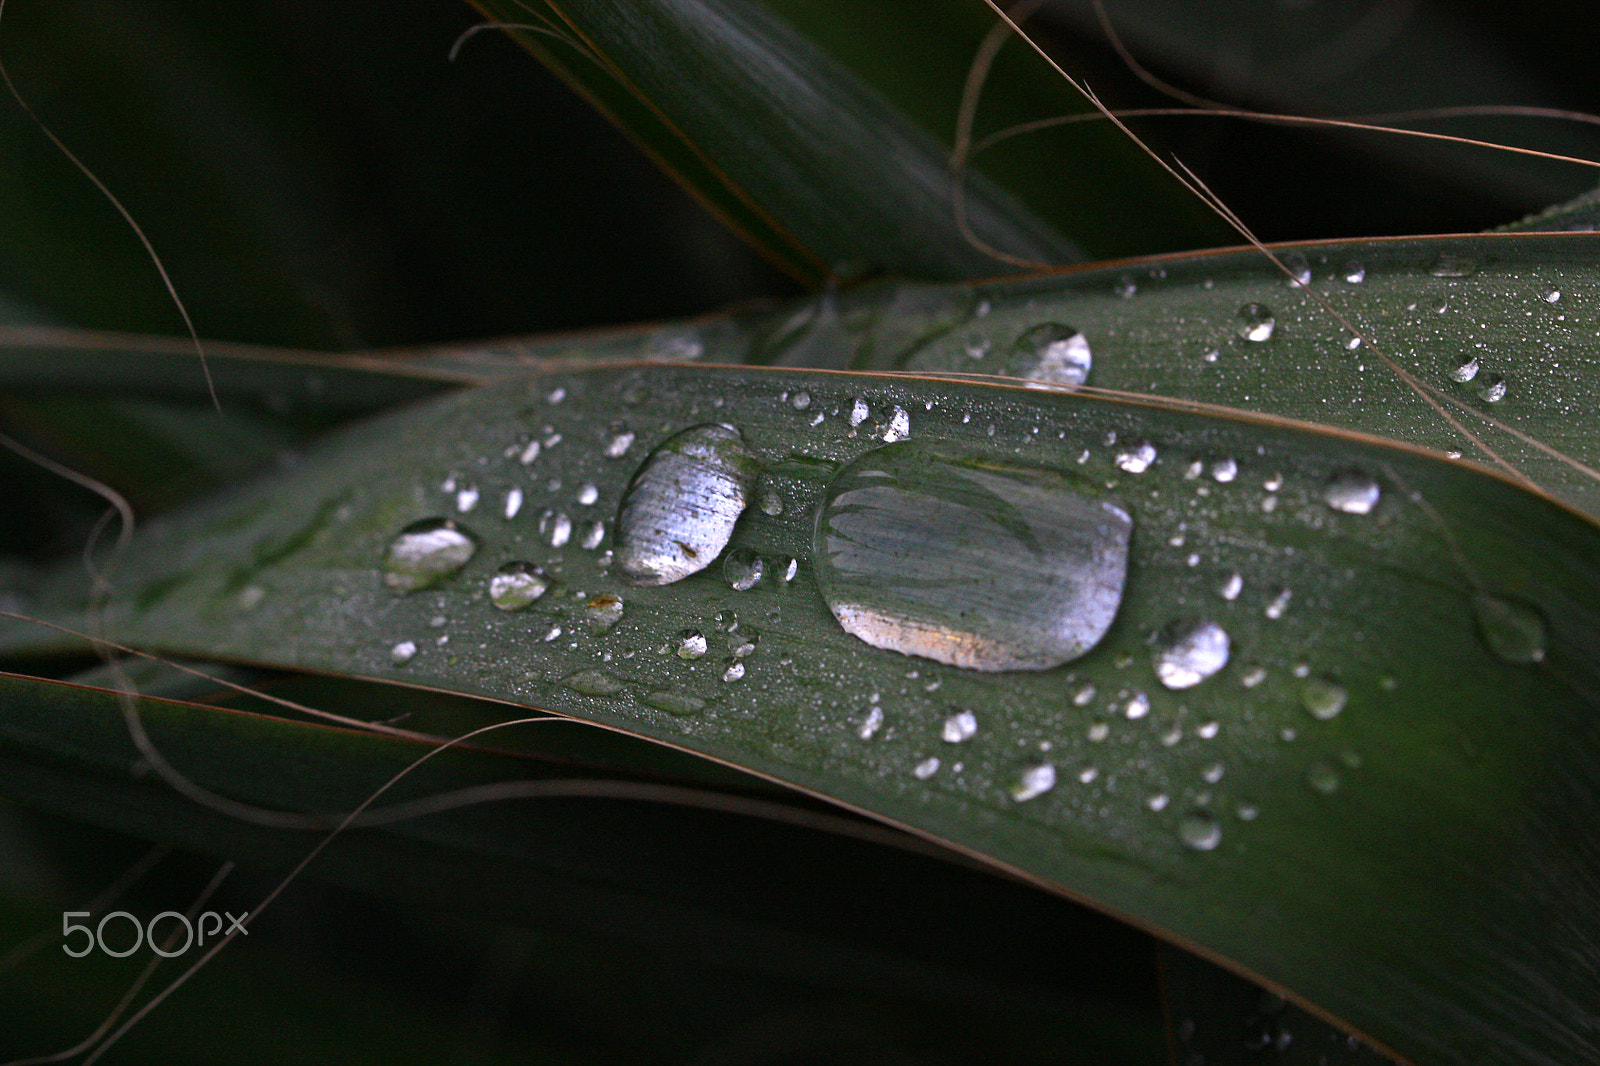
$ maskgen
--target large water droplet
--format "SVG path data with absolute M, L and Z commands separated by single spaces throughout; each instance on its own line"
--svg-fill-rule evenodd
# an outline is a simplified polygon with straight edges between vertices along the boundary
M 1481 636 L 1492 652 L 1501 659 L 1515 663 L 1533 663 L 1542 661 L 1546 654 L 1546 626 L 1543 616 L 1533 605 L 1514 599 L 1480 592 L 1473 595 L 1472 604 Z
M 861 457 L 835 475 L 818 515 L 814 543 L 815 576 L 830 610 L 847 631 L 874 646 L 978 670 L 1048 669 L 1081 656 L 1101 640 L 1117 612 L 1126 576 L 1131 517 L 1084 478 L 1052 470 L 946 452 L 918 442 L 886 446 Z
M 760 467 L 736 429 L 721 425 L 702 425 L 683 431 L 660 444 L 643 463 L 624 494 L 616 528 L 616 560 L 624 578 L 632 584 L 651 586 L 670 584 L 706 568 L 725 548 L 739 517 L 747 505 Z
M 1087 341 L 1082 334 L 1070 326 L 1051 322 L 1034 327 L 1021 335 L 1015 343 L 1016 357 L 1013 364 L 1016 375 L 1045 386 L 1079 386 L 1085 384 L 1092 366 L 1092 355 Z
M 1370 513 L 1379 501 L 1381 491 L 1378 482 L 1368 475 L 1355 470 L 1343 470 L 1335 473 L 1323 488 L 1322 498 L 1330 508 L 1344 513 L 1364 515 Z
M 475 554 L 478 542 L 470 533 L 449 519 L 431 518 L 412 523 L 403 528 L 387 548 L 383 561 L 385 584 L 404 593 L 429 587 L 461 569 Z
M 1230 652 L 1230 639 L 1225 630 L 1213 621 L 1196 618 L 1182 620 L 1169 624 L 1158 637 L 1153 660 L 1158 679 L 1169 689 L 1189 688 L 1212 676 L 1226 665 Z
M 513 561 L 502 566 L 490 579 L 489 593 L 492 604 L 502 611 L 515 611 L 526 607 L 536 601 L 548 591 L 553 582 L 541 568 L 529 562 Z
M 746 591 L 756 586 L 762 581 L 765 571 L 765 562 L 759 554 L 749 548 L 738 548 L 728 553 L 723 566 L 724 577 L 731 588 L 737 591 Z
M 1222 838 L 1221 826 L 1210 812 L 1200 809 L 1196 809 L 1184 815 L 1180 820 L 1178 828 L 1179 838 L 1184 845 L 1195 850 L 1204 851 L 1214 850 L 1220 845 Z
M 1256 303 L 1247 303 L 1240 308 L 1237 317 L 1238 321 L 1237 330 L 1239 336 L 1250 342 L 1263 342 L 1271 338 L 1275 330 L 1276 322 L 1272 310 L 1264 305 Z

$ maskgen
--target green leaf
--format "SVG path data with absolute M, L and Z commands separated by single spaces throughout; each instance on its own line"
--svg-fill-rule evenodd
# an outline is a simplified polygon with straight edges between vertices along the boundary
M 727 761 L 944 841 L 1222 959 L 1414 1061 L 1569 1061 L 1585 1054 L 1598 990 L 1586 960 L 1595 936 L 1588 784 L 1600 751 L 1600 534 L 1592 523 L 1490 474 L 1369 438 L 1051 391 L 911 378 L 709 367 L 574 370 L 456 395 L 357 428 L 301 462 L 295 472 L 146 528 L 117 571 L 105 619 L 117 637 L 159 650 L 394 680 L 557 710 Z M 816 517 L 837 467 L 905 434 L 1007 469 L 1049 467 L 1094 481 L 1133 518 L 1126 586 L 1112 627 L 1090 653 L 1060 669 L 988 674 L 874 648 L 841 629 L 817 585 Z M 728 547 L 745 569 L 716 564 L 672 585 L 633 588 L 605 564 L 623 494 L 652 447 L 706 421 L 731 424 L 766 469 Z M 386 584 L 381 561 L 403 526 L 446 515 L 478 545 L 464 568 L 406 596 Z M 513 559 L 540 565 L 557 584 L 525 611 L 499 612 L 488 602 L 491 576 Z M 69 618 L 83 595 L 65 572 L 34 609 Z M 1199 623 L 1207 620 L 1230 637 L 1226 661 L 1179 640 Z M 970 740 L 944 740 L 945 720 L 965 708 L 976 716 Z M 763 560 L 763 579 L 745 592 L 729 585 L 747 573 L 751 552 Z M 950 544 L 911 541 L 902 550 L 939 560 Z M 1564 952 L 1550 951 L 1548 914 L 1562 913 Z M 1006 558 L 1004 537 L 960 548 Z M 697 659 L 684 631 L 701 634 L 709 651 Z

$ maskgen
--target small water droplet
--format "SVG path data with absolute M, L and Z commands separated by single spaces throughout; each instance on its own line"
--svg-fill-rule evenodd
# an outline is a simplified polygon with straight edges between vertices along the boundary
M 1219 483 L 1229 483 L 1235 480 L 1238 474 L 1238 466 L 1236 460 L 1230 457 L 1225 457 L 1213 462 L 1211 466 L 1211 477 Z
M 1218 590 L 1223 599 L 1230 601 L 1236 600 L 1243 588 L 1243 578 L 1238 572 L 1233 572 L 1226 577 Z
M 539 599 L 549 590 L 553 583 L 546 573 L 534 564 L 522 561 L 513 561 L 505 564 L 490 578 L 489 593 L 491 604 L 503 611 L 515 611 L 523 609 Z
M 1286 611 L 1293 594 L 1290 589 L 1280 587 L 1274 591 L 1273 597 L 1264 608 L 1264 614 L 1268 619 L 1275 620 L 1282 618 Z
M 440 518 L 429 518 L 406 525 L 389 545 L 383 558 L 384 579 L 387 586 L 402 592 L 411 592 L 429 587 L 460 570 L 473 556 L 477 549 L 477 538 L 451 520 Z
M 747 658 L 755 652 L 759 643 L 760 635 L 758 631 L 751 627 L 741 625 L 728 639 L 729 654 L 735 659 L 742 659 Z
M 1125 472 L 1136 474 L 1145 472 L 1157 459 L 1157 450 L 1149 441 L 1139 440 L 1131 443 L 1117 454 L 1115 461 L 1116 466 Z
M 581 546 L 587 550 L 595 550 L 600 546 L 604 539 L 606 531 L 605 523 L 599 519 L 587 525 L 581 541 Z
M 701 698 L 668 690 L 651 691 L 642 697 L 640 701 L 649 706 L 677 716 L 687 716 L 697 714 L 705 709 L 707 701 Z
M 542 447 L 541 443 L 536 439 L 531 439 L 525 443 L 518 457 L 520 465 L 528 466 L 535 462 L 539 457 Z
M 700 631 L 692 629 L 685 629 L 678 634 L 676 646 L 676 653 L 678 657 L 688 660 L 700 658 L 706 654 L 708 647 L 707 638 Z
M 1041 763 L 1024 768 L 1013 781 L 1009 789 L 1012 799 L 1018 802 L 1026 802 L 1046 793 L 1056 785 L 1056 768 L 1050 763 Z
M 1347 700 L 1347 691 L 1343 686 L 1327 678 L 1309 678 L 1301 686 L 1301 698 L 1303 706 L 1310 715 L 1319 720 L 1329 720 L 1337 716 L 1345 707 Z
M 812 403 L 812 398 L 810 394 L 803 389 L 792 394 L 789 402 L 795 410 L 803 411 L 809 408 Z
M 1208 619 L 1196 618 L 1180 620 L 1169 624 L 1158 637 L 1153 661 L 1158 678 L 1164 686 L 1170 689 L 1189 688 L 1212 676 L 1226 665 L 1230 651 L 1230 641 L 1225 629 Z
M 1476 259 L 1448 254 L 1440 254 L 1428 271 L 1433 277 L 1444 278 L 1460 278 L 1472 276 L 1477 271 L 1479 264 Z
M 514 487 L 506 492 L 504 497 L 503 514 L 506 520 L 513 519 L 519 512 L 522 506 L 524 497 L 522 489 Z
M 1092 683 L 1084 683 L 1075 690 L 1071 698 L 1073 705 L 1080 707 L 1087 706 L 1094 698 L 1097 693 L 1097 687 Z
M 1216 762 L 1209 765 L 1203 769 L 1201 774 L 1203 781 L 1209 784 L 1218 784 L 1225 774 L 1225 767 L 1223 763 Z
M 616 557 L 624 579 L 635 585 L 657 586 L 674 583 L 707 567 L 723 551 L 748 500 L 760 467 L 736 429 L 720 425 L 703 425 L 687 429 L 663 442 L 646 458 L 624 494 L 616 529 Z
M 1496 403 L 1502 400 L 1507 392 L 1507 381 L 1502 375 L 1491 375 L 1482 382 L 1477 391 L 1480 398 L 1489 403 Z
M 1366 275 L 1366 268 L 1361 262 L 1353 260 L 1346 263 L 1341 277 L 1348 284 L 1359 284 L 1365 281 Z
M 1241 676 L 1241 685 L 1246 688 L 1253 688 L 1261 683 L 1266 677 L 1266 670 L 1259 666 L 1253 666 L 1246 669 Z
M 1561 298 L 1562 294 L 1559 289 L 1552 287 L 1546 290 L 1543 296 L 1544 301 L 1552 304 L 1558 302 Z
M 920 780 L 927 780 L 936 773 L 940 765 L 940 760 L 936 757 L 928 757 L 917 764 L 912 771 L 913 776 Z
M 849 416 L 849 424 L 853 427 L 857 427 L 870 416 L 870 408 L 863 398 L 855 398 L 852 402 L 852 407 Z
M 548 541 L 552 547 L 563 547 L 569 542 L 572 531 L 572 523 L 570 517 L 563 513 L 558 513 L 550 517 L 548 524 Z M 541 523 L 542 527 L 547 523 Z
M 722 677 L 723 682 L 731 683 L 741 680 L 745 675 L 746 668 L 744 663 L 740 661 L 736 661 L 727 665 Z
M 885 719 L 884 712 L 880 706 L 873 705 L 868 710 L 859 725 L 856 731 L 858 737 L 863 740 L 869 740 L 881 729 Z
M 788 559 L 783 571 L 782 579 L 785 584 L 792 582 L 796 576 L 798 571 L 798 560 L 792 557 Z
M 577 501 L 580 505 L 587 506 L 593 505 L 598 500 L 598 489 L 593 483 L 585 483 L 579 486 L 577 497 Z
M 592 634 L 599 635 L 606 633 L 622 618 L 625 603 L 618 597 L 610 594 L 601 594 L 589 599 L 585 608 Z
M 553 642 L 561 637 L 563 631 L 561 626 L 557 625 L 552 625 L 546 632 L 542 638 L 543 642 Z
M 252 611 L 262 603 L 267 594 L 266 588 L 258 584 L 250 584 L 241 589 L 236 599 L 236 605 L 240 611 Z
M 944 721 L 941 734 L 943 740 L 950 743 L 959 743 L 968 740 L 977 733 L 977 722 L 974 713 L 969 710 L 958 710 L 947 717 Z
M 916 442 L 871 451 L 840 471 L 831 482 L 816 525 L 813 556 L 818 586 L 833 615 L 847 631 L 874 646 L 978 670 L 1049 669 L 1082 655 L 1102 639 L 1120 605 L 1132 520 L 1124 509 L 1101 496 L 1094 484 L 1073 474 L 941 451 Z
M 759 503 L 760 511 L 769 516 L 777 516 L 784 513 L 784 503 L 780 494 L 774 488 L 768 487 L 762 491 Z
M 577 672 L 563 679 L 563 684 L 568 688 L 583 695 L 599 697 L 615 695 L 623 690 L 625 686 L 620 680 L 602 671 L 592 669 Z
M 1168 796 L 1163 793 L 1155 793 L 1148 797 L 1145 804 L 1148 809 L 1153 812 L 1159 812 L 1165 809 L 1168 805 L 1170 801 Z
M 1239 336 L 1247 341 L 1258 343 L 1270 339 L 1275 331 L 1276 322 L 1272 310 L 1264 305 L 1256 303 L 1248 303 L 1239 308 L 1237 330 Z
M 1289 277 L 1286 281 L 1286 285 L 1291 288 L 1300 288 L 1310 284 L 1312 277 L 1312 273 L 1310 265 L 1304 255 L 1300 253 L 1290 253 L 1282 257 L 1283 266 L 1289 271 Z
M 1220 730 L 1220 723 L 1213 719 L 1209 719 L 1201 723 L 1195 730 L 1196 736 L 1202 739 L 1207 740 L 1215 738 L 1218 734 Z
M 1099 769 L 1093 765 L 1089 765 L 1080 769 L 1076 775 L 1080 783 L 1087 785 L 1091 783 L 1099 777 Z
M 1126 700 L 1123 706 L 1123 712 L 1128 720 L 1139 720 L 1149 715 L 1151 708 L 1151 703 L 1148 696 L 1143 691 L 1134 691 Z
M 1467 358 L 1450 371 L 1450 375 L 1455 381 L 1463 383 L 1473 380 L 1479 372 L 1480 366 L 1478 359 L 1474 356 Z
M 730 551 L 724 561 L 723 571 L 725 580 L 732 589 L 738 591 L 746 591 L 758 585 L 764 577 L 765 563 L 759 554 L 749 548 L 740 548 Z
M 1473 595 L 1472 606 L 1477 620 L 1479 632 L 1487 646 L 1498 657 L 1511 663 L 1534 663 L 1542 661 L 1546 654 L 1546 623 L 1538 609 L 1531 604 L 1516 599 L 1479 592 Z
M 967 356 L 975 360 L 984 358 L 992 346 L 989 338 L 979 334 L 974 334 L 965 339 L 964 350 Z
M 1021 334 L 1014 347 L 1016 354 L 1012 369 L 1016 375 L 1044 387 L 1075 387 L 1085 384 L 1092 367 L 1092 355 L 1086 338 L 1071 326 L 1048 321 Z
M 1103 742 L 1110 737 L 1110 724 L 1102 720 L 1096 720 L 1090 726 L 1086 734 L 1089 741 L 1096 743 Z
M 1335 472 L 1323 488 L 1322 497 L 1327 506 L 1342 513 L 1362 515 L 1369 514 L 1378 503 L 1381 493 L 1380 486 L 1374 478 L 1361 472 L 1347 469 Z
M 1212 851 L 1220 845 L 1222 838 L 1222 828 L 1213 815 L 1201 808 L 1186 813 L 1179 821 L 1178 834 L 1181 842 L 1189 848 L 1200 851 Z
M 1125 299 L 1132 298 L 1138 292 L 1137 283 L 1132 274 L 1121 274 L 1113 286 L 1113 292 L 1117 297 Z
M 392 663 L 397 666 L 407 665 L 415 656 L 418 648 L 415 642 L 407 640 L 396 643 L 390 648 L 390 658 Z
M 480 499 L 481 495 L 479 488 L 471 483 L 460 487 L 456 491 L 456 506 L 457 512 L 463 514 L 468 513 L 476 507 Z
M 618 423 L 611 426 L 603 451 L 604 456 L 608 458 L 621 458 L 630 450 L 637 436 L 624 425 Z
M 1319 761 L 1312 764 L 1307 773 L 1307 782 L 1314 790 L 1323 794 L 1331 794 L 1338 790 L 1340 782 L 1337 770 L 1328 763 Z

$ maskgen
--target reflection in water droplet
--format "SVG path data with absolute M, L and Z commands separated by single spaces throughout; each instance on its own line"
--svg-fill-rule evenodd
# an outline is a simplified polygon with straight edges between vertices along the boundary
M 624 686 L 620 680 L 599 670 L 584 670 L 571 675 L 563 680 L 564 686 L 583 695 L 600 697 L 614 695 L 623 690 Z
M 1039 385 L 1075 387 L 1085 384 L 1092 366 L 1092 355 L 1087 341 L 1082 334 L 1070 326 L 1049 322 L 1034 327 L 1021 335 L 1013 346 L 1016 354 L 1012 367 L 1015 374 Z
M 636 585 L 653 586 L 671 584 L 705 568 L 721 553 L 747 503 L 760 467 L 736 429 L 720 425 L 703 425 L 688 429 L 666 440 L 646 458 L 624 494 L 616 528 L 616 559 L 625 580 Z
M 890 443 L 907 439 L 910 435 L 910 418 L 908 412 L 901 407 L 894 405 L 889 422 L 882 431 L 881 438 L 886 442 Z
M 761 556 L 753 550 L 746 548 L 739 548 L 729 552 L 724 562 L 723 571 L 725 580 L 732 589 L 738 591 L 746 591 L 758 585 L 764 577 L 765 565 Z
M 577 495 L 577 501 L 580 505 L 587 506 L 592 505 L 598 500 L 598 489 L 593 483 L 583 483 L 579 488 Z
M 861 740 L 869 740 L 880 730 L 884 722 L 884 713 L 881 707 L 873 705 L 866 713 L 856 731 Z
M 1080 656 L 1101 640 L 1117 612 L 1126 576 L 1131 517 L 1084 478 L 1051 470 L 955 454 L 915 443 L 890 445 L 862 456 L 834 476 L 817 519 L 813 556 L 819 588 L 832 613 L 847 631 L 874 646 L 979 670 L 1048 669 Z
M 1350 284 L 1360 284 L 1366 279 L 1366 268 L 1361 262 L 1352 260 L 1345 265 L 1342 276 L 1343 280 Z
M 625 455 L 630 449 L 636 438 L 634 433 L 621 423 L 612 425 L 602 453 L 608 458 L 619 458 Z
M 974 713 L 969 710 L 959 710 L 947 717 L 943 724 L 941 736 L 944 741 L 951 743 L 958 743 L 966 741 L 975 735 L 977 730 L 977 722 Z
M 1157 450 L 1149 441 L 1139 440 L 1131 443 L 1117 454 L 1115 461 L 1116 466 L 1125 472 L 1137 474 L 1146 471 L 1157 459 Z
M 623 615 L 624 603 L 619 597 L 609 594 L 601 594 L 590 599 L 585 608 L 592 634 L 599 635 L 609 631 Z
M 1243 579 L 1239 573 L 1235 572 L 1228 575 L 1218 590 L 1223 599 L 1230 601 L 1236 600 L 1243 588 Z
M 700 631 L 692 629 L 685 629 L 679 633 L 677 638 L 676 653 L 682 659 L 697 659 L 705 655 L 708 647 L 707 639 Z
M 503 514 L 506 520 L 513 519 L 520 510 L 523 503 L 523 489 L 513 487 L 506 492 L 504 498 Z
M 477 548 L 476 539 L 466 530 L 449 519 L 431 518 L 412 523 L 403 528 L 387 548 L 383 561 L 385 584 L 404 593 L 429 587 L 459 570 L 473 557 Z
M 1464 383 L 1473 380 L 1479 372 L 1480 367 L 1479 360 L 1475 357 L 1470 357 L 1458 364 L 1454 369 L 1450 371 L 1450 375 L 1455 381 Z
M 1442 278 L 1458 278 L 1471 276 L 1476 273 L 1479 265 L 1476 259 L 1448 254 L 1441 254 L 1434 262 L 1429 272 L 1432 276 Z
M 1249 302 L 1240 308 L 1237 317 L 1238 321 L 1237 328 L 1238 335 L 1247 341 L 1259 343 L 1271 338 L 1275 330 L 1276 322 L 1272 310 L 1264 305 Z
M 1311 678 L 1304 682 L 1301 689 L 1302 703 L 1308 713 L 1318 720 L 1329 720 L 1337 716 L 1345 707 L 1347 700 L 1347 692 L 1345 688 L 1332 680 L 1324 678 Z
M 928 757 L 917 764 L 912 771 L 913 776 L 920 780 L 926 780 L 936 773 L 940 765 L 940 760 L 936 757 Z
M 412 641 L 400 641 L 390 648 L 390 658 L 392 663 L 397 666 L 404 666 L 413 659 L 417 651 L 417 645 Z
M 1230 457 L 1225 457 L 1213 462 L 1211 466 L 1211 475 L 1214 480 L 1220 483 L 1230 483 L 1236 479 L 1238 472 L 1237 461 Z
M 729 664 L 726 668 L 722 676 L 722 681 L 730 683 L 740 680 L 744 677 L 746 668 L 744 662 L 736 661 Z
M 1014 801 L 1023 802 L 1033 799 L 1051 790 L 1056 785 L 1056 769 L 1047 762 L 1024 768 L 1013 782 L 1009 791 Z
M 1362 515 L 1369 514 L 1377 504 L 1381 495 L 1379 483 L 1369 475 L 1353 470 L 1342 470 L 1335 473 L 1323 488 L 1322 499 L 1332 509 L 1345 513 Z
M 740 625 L 737 630 L 728 636 L 728 646 L 730 655 L 736 659 L 747 658 L 755 652 L 760 639 L 760 632 L 751 627 Z
M 1189 812 L 1180 819 L 1178 829 L 1179 838 L 1184 845 L 1192 849 L 1202 851 L 1212 851 L 1220 845 L 1222 838 L 1221 826 L 1208 811 L 1198 809 Z
M 1177 621 L 1168 625 L 1158 637 L 1154 658 L 1154 665 L 1159 681 L 1169 689 L 1189 688 L 1212 676 L 1226 665 L 1230 651 L 1230 641 L 1225 629 L 1208 619 L 1196 618 Z
M 1136 691 L 1128 697 L 1123 707 L 1124 714 L 1130 720 L 1138 720 L 1147 716 L 1151 709 L 1151 704 L 1148 696 L 1143 691 Z
M 641 701 L 648 706 L 679 716 L 698 714 L 706 708 L 706 701 L 698 697 L 666 690 L 652 691 L 641 697 Z
M 1474 594 L 1472 604 L 1482 639 L 1497 657 L 1512 663 L 1534 663 L 1542 661 L 1546 654 L 1546 623 L 1540 611 L 1531 604 L 1516 599 L 1479 592 Z
M 1492 375 L 1484 379 L 1477 391 L 1480 397 L 1487 402 L 1496 403 L 1502 400 L 1507 392 L 1507 383 L 1505 377 L 1498 375 Z
M 504 611 L 516 611 L 524 608 L 536 601 L 548 591 L 553 582 L 541 568 L 529 562 L 513 561 L 505 564 L 490 578 L 489 591 L 491 603 L 497 608 Z

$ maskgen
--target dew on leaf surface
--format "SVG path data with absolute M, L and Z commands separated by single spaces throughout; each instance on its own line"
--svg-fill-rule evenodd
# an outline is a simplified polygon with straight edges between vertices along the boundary
M 524 608 L 535 602 L 549 590 L 553 583 L 549 576 L 535 564 L 523 561 L 513 561 L 502 565 L 490 579 L 489 592 L 491 603 L 501 611 L 516 611 Z
M 390 542 L 383 558 L 384 581 L 390 587 L 403 592 L 410 592 L 429 587 L 460 570 L 473 556 L 477 549 L 477 540 L 473 535 L 450 519 L 430 518 L 409 524 Z
M 1075 387 L 1085 384 L 1092 367 L 1092 355 L 1086 338 L 1072 326 L 1051 322 L 1036 326 L 1022 334 L 1015 343 L 1012 369 L 1016 376 L 1023 377 L 1035 385 L 1051 387 Z
M 1381 495 L 1381 490 L 1377 481 L 1369 475 L 1353 470 L 1342 470 L 1335 473 L 1323 487 L 1322 498 L 1329 507 L 1343 513 L 1363 515 L 1368 514 L 1376 507 Z
M 1543 661 L 1546 654 L 1546 623 L 1541 613 L 1531 604 L 1512 598 L 1480 592 L 1473 595 L 1472 605 L 1480 634 L 1485 643 L 1496 656 L 1508 662 L 1525 664 Z
M 1256 303 L 1247 303 L 1238 310 L 1236 331 L 1240 337 L 1250 342 L 1260 343 L 1270 339 L 1275 332 L 1276 320 L 1272 310 L 1264 305 Z
M 1180 689 L 1192 687 L 1215 674 L 1227 664 L 1230 652 L 1230 637 L 1222 627 L 1209 619 L 1191 618 L 1173 622 L 1163 629 L 1157 638 L 1153 662 L 1158 679 L 1168 689 Z

